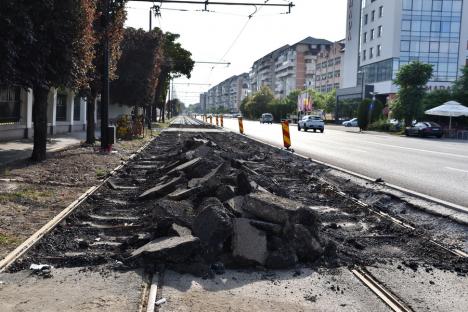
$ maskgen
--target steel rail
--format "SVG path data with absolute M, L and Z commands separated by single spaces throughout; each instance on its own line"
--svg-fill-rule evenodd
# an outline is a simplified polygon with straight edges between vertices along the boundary
M 388 289 L 384 287 L 382 283 L 377 280 L 372 274 L 362 267 L 356 267 L 349 270 L 356 276 L 356 277 L 376 295 L 395 312 L 412 312 L 413 310 L 405 303 Z

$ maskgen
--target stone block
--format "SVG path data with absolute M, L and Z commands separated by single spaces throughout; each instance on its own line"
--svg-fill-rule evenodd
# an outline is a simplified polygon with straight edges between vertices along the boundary
M 301 203 L 277 196 L 271 193 L 257 192 L 258 193 L 253 193 L 246 196 L 246 201 L 243 209 L 257 218 L 269 222 L 280 224 L 285 224 L 294 213 L 303 206 Z

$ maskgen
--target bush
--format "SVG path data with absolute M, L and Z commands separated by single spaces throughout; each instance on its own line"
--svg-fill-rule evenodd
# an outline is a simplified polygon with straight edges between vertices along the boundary
M 369 108 L 372 102 L 373 101 L 369 99 L 365 99 L 359 104 L 358 109 L 358 124 L 360 128 L 361 129 L 366 130 L 368 126 L 369 120 Z M 375 100 L 371 114 L 370 119 L 371 123 L 378 120 L 382 118 L 383 110 L 384 106 L 383 103 L 378 100 Z

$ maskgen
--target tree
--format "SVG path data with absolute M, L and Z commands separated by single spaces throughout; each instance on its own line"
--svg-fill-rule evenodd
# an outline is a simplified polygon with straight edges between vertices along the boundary
M 2 31 L 0 38 L 0 55 L 4 56 L 6 61 L 1 67 L 0 84 L 5 85 L 14 85 L 26 88 L 32 88 L 34 95 L 33 111 L 34 121 L 34 145 L 31 159 L 40 162 L 46 158 L 47 123 L 47 101 L 50 88 L 55 87 L 66 87 L 74 89 L 84 88 L 88 82 L 86 74 L 92 66 L 94 38 L 92 34 L 92 19 L 94 12 L 93 0 L 47 0 L 43 1 L 25 0 L 2 0 L 2 7 L 0 11 L 0 23 Z M 16 29 L 10 34 L 3 29 Z M 11 37 L 18 34 L 18 38 Z
M 432 76 L 432 72 L 433 70 L 432 65 L 422 63 L 418 61 L 415 61 L 401 67 L 397 73 L 394 83 L 399 86 L 398 97 L 393 106 L 394 110 L 393 114 L 398 119 L 405 119 L 405 126 L 410 126 L 414 119 L 421 114 L 422 108 L 421 102 L 425 92 L 425 87 L 427 83 Z
M 383 116 L 383 110 L 384 106 L 382 102 L 377 99 L 375 100 L 365 99 L 359 103 L 358 110 L 358 124 L 360 129 L 365 130 L 367 129 L 368 125 L 382 118 Z
M 461 69 L 461 71 L 462 75 L 459 77 L 455 83 L 453 90 L 453 94 L 454 98 L 462 104 L 466 106 L 468 106 L 468 64 Z
M 169 101 L 168 102 L 168 106 L 173 113 L 174 116 L 180 115 L 185 109 L 185 104 L 178 99 L 176 98 Z
M 154 105 L 160 109 L 163 123 L 165 119 L 165 105 L 167 94 L 171 79 L 179 77 L 183 75 L 190 79 L 191 75 L 191 72 L 195 63 L 192 59 L 189 51 L 182 48 L 181 44 L 176 42 L 180 35 L 168 32 L 166 32 L 163 37 L 163 45 L 162 49 L 163 60 L 161 66 L 161 70 L 156 87 Z
M 271 89 L 267 85 L 263 85 L 258 92 L 253 95 L 251 100 L 247 108 L 249 118 L 256 119 L 260 117 L 262 113 L 267 112 L 269 104 L 274 100 L 274 95 Z
M 87 94 L 87 127 L 86 144 L 95 144 L 95 115 L 94 117 L 96 99 L 98 95 L 102 91 L 104 40 L 107 36 L 110 55 L 109 62 L 109 78 L 111 81 L 117 78 L 116 72 L 118 61 L 121 55 L 121 43 L 124 31 L 123 27 L 126 19 L 125 0 L 113 0 L 111 10 L 111 18 L 107 26 L 103 23 L 103 16 L 107 0 L 96 0 L 96 11 L 94 15 L 93 26 L 93 32 L 96 39 L 94 46 L 94 52 L 93 65 L 88 72 L 89 87 L 82 91 Z
M 117 79 L 111 83 L 111 94 L 112 102 L 117 104 L 129 106 L 144 107 L 152 103 L 154 99 L 157 82 L 161 68 L 161 50 L 162 32 L 157 28 L 147 32 L 142 29 L 126 28 L 124 32 L 124 36 L 121 47 L 122 53 L 117 66 Z

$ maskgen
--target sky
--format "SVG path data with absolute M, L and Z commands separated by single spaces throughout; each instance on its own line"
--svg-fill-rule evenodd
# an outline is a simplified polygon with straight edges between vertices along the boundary
M 288 11 L 288 7 L 246 6 L 232 6 L 208 5 L 208 12 L 203 12 L 204 5 L 180 4 L 154 2 L 161 7 L 159 18 L 153 15 L 152 22 L 153 27 L 159 27 L 164 31 L 180 34 L 179 41 L 183 47 L 192 53 L 192 59 L 197 62 L 223 62 L 231 64 L 210 64 L 196 63 L 192 72 L 190 80 L 184 77 L 174 79 L 174 95 L 187 105 L 199 103 L 199 94 L 228 78 L 245 72 L 249 72 L 253 62 L 274 50 L 286 44 L 293 44 L 309 36 L 326 39 L 332 41 L 337 41 L 345 38 L 346 8 L 347 0 L 290 0 L 295 5 L 289 14 L 284 14 Z M 153 3 L 147 2 L 130 1 L 127 5 L 127 18 L 126 27 L 149 29 L 149 10 Z M 264 3 L 266 0 L 216 0 L 220 2 Z M 270 0 L 266 3 L 281 4 L 289 4 L 288 0 Z M 247 17 L 252 14 L 251 18 Z

